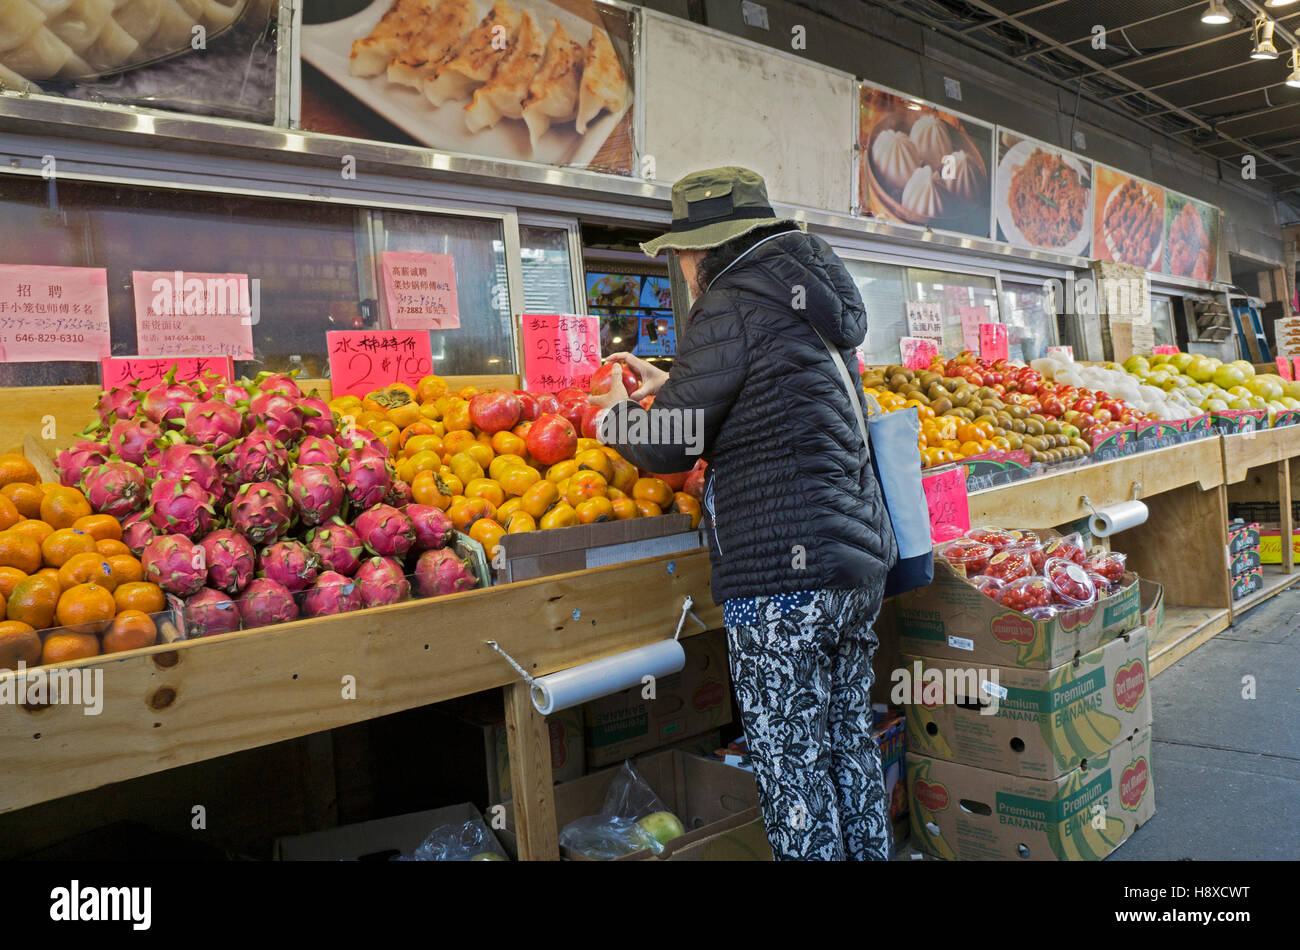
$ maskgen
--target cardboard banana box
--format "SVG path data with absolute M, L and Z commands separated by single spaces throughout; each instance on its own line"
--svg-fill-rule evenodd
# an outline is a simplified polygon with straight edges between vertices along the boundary
M 1122 739 L 1108 752 L 1056 779 L 1046 780 L 1016 776 L 935 759 L 908 751 L 907 770 L 913 846 L 937 857 L 952 860 L 1103 860 L 1156 813 L 1151 765 L 1151 733 L 1149 725 Z
M 955 661 L 904 655 L 902 665 L 907 681 L 920 684 L 920 692 L 905 703 L 907 749 L 926 756 L 1018 775 L 1054 779 L 1078 767 L 1084 761 L 1108 751 L 1118 740 L 1153 722 L 1149 675 L 1147 627 L 1141 625 L 1082 657 L 1051 670 L 1030 670 L 1008 667 L 978 670 Z

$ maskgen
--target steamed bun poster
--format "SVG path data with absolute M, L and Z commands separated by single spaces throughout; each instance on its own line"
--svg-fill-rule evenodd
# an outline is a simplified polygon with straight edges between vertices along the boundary
M 1219 209 L 1176 192 L 1166 191 L 1166 200 L 1162 270 L 1167 274 L 1205 281 L 1215 280 L 1217 268 L 1217 252 L 1219 233 Z
M 993 126 L 937 108 L 922 101 L 863 83 L 860 94 L 859 153 L 859 212 L 887 220 L 989 238 L 991 218 L 990 168 L 992 164 Z

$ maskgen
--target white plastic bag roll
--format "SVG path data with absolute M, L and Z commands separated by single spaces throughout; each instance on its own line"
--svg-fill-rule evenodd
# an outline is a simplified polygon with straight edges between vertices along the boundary
M 537 678 L 533 683 L 531 697 L 536 710 L 543 716 L 639 685 L 645 676 L 661 677 L 677 673 L 685 667 L 685 655 L 681 643 L 674 638 Z
M 1143 502 L 1134 500 L 1120 503 L 1106 508 L 1098 509 L 1091 518 L 1089 526 L 1092 534 L 1099 537 L 1107 537 L 1145 523 L 1148 518 L 1148 508 Z

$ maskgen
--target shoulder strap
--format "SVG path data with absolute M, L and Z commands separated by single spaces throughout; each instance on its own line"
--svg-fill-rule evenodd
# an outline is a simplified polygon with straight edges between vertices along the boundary
M 855 392 L 851 376 L 838 350 L 814 324 L 809 323 L 824 344 L 837 368 L 857 421 L 861 435 L 865 444 L 869 445 L 868 433 L 863 414 L 861 400 Z

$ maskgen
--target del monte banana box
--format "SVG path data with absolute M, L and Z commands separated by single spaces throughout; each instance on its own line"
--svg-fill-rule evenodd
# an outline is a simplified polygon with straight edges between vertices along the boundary
M 1110 854 L 1156 813 L 1151 765 L 1151 731 L 1148 725 L 1121 740 L 1107 752 L 1088 760 L 1087 765 L 1050 780 L 1022 777 L 926 757 L 908 750 L 907 771 L 913 846 L 937 857 L 952 860 L 1100 860 Z
M 1011 668 L 976 670 L 958 661 L 903 656 L 903 670 L 913 684 L 921 683 L 920 695 L 909 696 L 905 705 L 907 749 L 926 756 L 1019 775 L 1053 779 L 1079 766 L 1081 762 L 1108 751 L 1122 737 L 1152 723 L 1152 709 L 1148 678 L 1148 641 L 1145 626 L 1140 626 L 1074 661 L 1048 671 Z
M 985 596 L 943 558 L 935 558 L 933 583 L 895 598 L 894 610 L 901 652 L 917 656 L 963 660 L 967 663 L 1048 670 L 1096 649 L 1104 640 L 1140 624 L 1140 601 L 1137 575 L 1125 573 L 1120 590 L 1096 604 L 1061 612 L 1047 620 L 1034 620 Z

